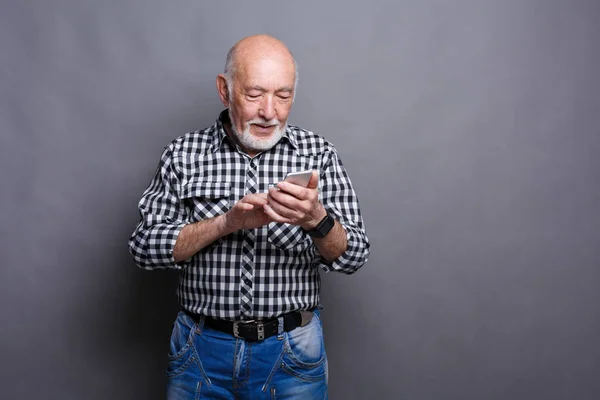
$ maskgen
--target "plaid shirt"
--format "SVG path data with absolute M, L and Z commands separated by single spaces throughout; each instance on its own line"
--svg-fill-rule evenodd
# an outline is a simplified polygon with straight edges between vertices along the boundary
M 293 311 L 311 309 L 319 304 L 320 280 L 319 269 L 350 274 L 358 270 L 368 259 L 370 245 L 366 235 L 357 197 L 340 158 L 332 144 L 312 132 L 289 125 L 282 139 L 271 149 L 251 158 L 229 141 L 222 124 L 229 118 L 224 111 L 212 127 L 184 135 L 171 142 L 164 150 L 154 177 L 139 202 L 141 220 L 129 240 L 129 250 L 138 266 L 149 270 L 167 268 L 181 270 L 177 294 L 181 306 L 188 311 L 218 318 L 233 319 L 271 318 Z M 298 226 L 274 222 L 257 229 L 241 230 L 218 239 L 187 260 L 175 263 L 172 253 L 179 233 L 185 225 L 222 214 L 248 193 L 267 192 L 269 185 L 281 181 L 288 172 L 315 169 L 319 172 L 319 199 L 328 212 L 344 227 L 347 233 L 347 250 L 331 264 L 321 257 L 311 238 Z M 245 312 L 240 305 L 244 300 L 252 308 Z

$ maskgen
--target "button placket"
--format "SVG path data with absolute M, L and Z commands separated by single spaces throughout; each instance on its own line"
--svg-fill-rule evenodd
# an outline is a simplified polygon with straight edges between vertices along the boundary
M 254 229 L 244 230 L 242 262 L 240 288 L 240 302 L 241 312 L 243 319 L 251 319 L 253 316 L 253 280 L 255 249 L 255 242 L 256 238 Z M 256 167 L 256 163 L 253 158 L 247 165 L 246 174 L 246 194 L 253 194 L 258 192 L 258 183 Z

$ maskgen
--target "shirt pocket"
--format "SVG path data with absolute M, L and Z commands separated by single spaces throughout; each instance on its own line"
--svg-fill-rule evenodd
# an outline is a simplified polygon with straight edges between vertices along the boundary
M 188 214 L 188 218 L 193 222 L 195 222 L 215 217 L 228 211 L 230 207 L 230 202 L 231 184 L 226 182 L 215 182 L 196 180 L 191 180 L 181 190 L 180 197 L 185 203 Z
M 283 250 L 292 250 L 300 252 L 307 249 L 312 243 L 309 236 L 301 229 L 301 227 L 289 224 L 272 222 L 268 226 L 268 232 L 267 234 L 269 242 L 276 247 Z

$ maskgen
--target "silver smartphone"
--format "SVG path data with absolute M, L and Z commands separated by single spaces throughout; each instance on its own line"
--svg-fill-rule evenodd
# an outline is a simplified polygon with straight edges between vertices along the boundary
M 311 176 L 312 176 L 312 170 L 308 169 L 310 170 L 294 172 L 288 172 L 288 173 L 285 177 L 284 181 L 297 185 L 306 187 L 307 186 Z
M 288 173 L 285 178 L 284 181 L 305 187 L 307 186 L 311 178 L 312 174 L 312 170 L 304 170 L 306 171 L 292 172 Z
M 306 170 L 304 171 L 292 172 L 288 173 L 284 179 L 284 181 L 301 186 L 306 187 L 312 175 L 312 170 Z M 269 189 L 274 188 L 272 187 L 277 187 L 276 184 L 269 184 Z

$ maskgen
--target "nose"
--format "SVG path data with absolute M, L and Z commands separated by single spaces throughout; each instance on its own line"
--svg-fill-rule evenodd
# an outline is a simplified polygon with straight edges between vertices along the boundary
M 267 94 L 267 95 L 263 97 L 261 106 L 259 109 L 259 116 L 264 119 L 266 120 L 270 120 L 274 118 L 276 113 L 274 105 L 273 97 L 269 94 Z

